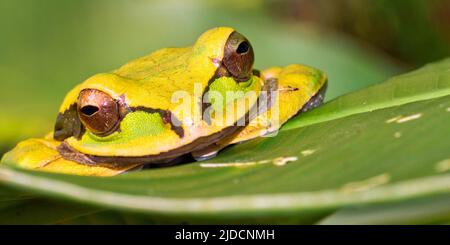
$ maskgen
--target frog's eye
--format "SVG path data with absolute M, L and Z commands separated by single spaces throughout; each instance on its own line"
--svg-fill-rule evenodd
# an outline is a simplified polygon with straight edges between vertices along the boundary
M 86 89 L 81 91 L 78 98 L 77 109 L 78 115 L 83 125 L 93 133 L 100 136 L 104 136 L 109 134 L 113 132 L 117 127 L 119 125 L 120 117 L 119 105 L 118 105 L 117 101 L 107 94 L 98 90 L 92 89 Z
M 224 52 L 224 56 L 222 62 L 230 74 L 238 81 L 245 81 L 249 79 L 252 74 L 252 70 L 254 59 L 254 54 L 253 49 L 250 43 L 244 36 L 237 32 L 233 32 L 229 37 L 225 46 Z

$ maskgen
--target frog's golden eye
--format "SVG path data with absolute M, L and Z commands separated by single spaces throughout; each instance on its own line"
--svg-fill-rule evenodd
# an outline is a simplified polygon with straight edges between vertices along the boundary
M 119 125 L 120 117 L 119 105 L 112 97 L 105 93 L 95 89 L 85 89 L 80 92 L 78 99 L 77 105 L 77 109 L 78 115 L 83 125 L 93 133 L 100 136 L 104 136 L 109 134 L 115 131 Z
M 237 32 L 233 32 L 229 37 L 225 46 L 224 52 L 224 56 L 222 62 L 230 74 L 238 81 L 245 81 L 249 79 L 252 74 L 252 70 L 254 59 L 254 54 L 253 49 L 250 43 L 244 36 Z

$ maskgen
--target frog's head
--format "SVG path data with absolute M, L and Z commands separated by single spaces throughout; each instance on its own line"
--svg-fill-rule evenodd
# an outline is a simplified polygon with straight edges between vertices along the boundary
M 254 53 L 249 41 L 243 36 L 231 28 L 221 27 L 212 29 L 202 34 L 193 46 L 184 48 L 166 48 L 130 62 L 112 72 L 94 75 L 70 91 L 61 105 L 55 126 L 53 139 L 63 142 L 58 149 L 62 155 L 75 161 L 88 163 L 97 162 L 151 162 L 169 159 L 202 147 L 234 132 L 236 122 L 249 114 L 247 110 L 236 112 L 230 124 L 219 123 L 204 113 L 209 104 L 202 100 L 205 93 L 217 92 L 222 95 L 227 91 L 260 92 L 262 80 L 253 74 Z M 235 106 L 240 97 L 225 103 L 225 107 Z M 255 105 L 257 98 L 247 98 L 250 107 Z M 176 94 L 184 94 L 183 101 L 176 100 Z

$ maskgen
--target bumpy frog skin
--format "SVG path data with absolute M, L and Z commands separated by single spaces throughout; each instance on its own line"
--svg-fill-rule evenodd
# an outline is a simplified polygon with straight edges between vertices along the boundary
M 323 73 L 313 68 L 301 65 L 290 65 L 286 67 L 273 67 L 261 72 L 253 69 L 254 56 L 252 47 L 247 39 L 232 28 L 218 27 L 207 31 L 200 36 L 193 46 L 184 48 L 165 48 L 130 62 L 111 72 L 94 75 L 77 86 L 68 93 L 60 107 L 54 131 L 41 139 L 31 139 L 21 142 L 11 151 L 4 155 L 1 163 L 18 165 L 24 168 L 81 175 L 111 176 L 139 167 L 145 164 L 153 165 L 170 164 L 189 154 L 200 160 L 214 156 L 218 151 L 228 145 L 251 139 L 275 131 L 290 118 L 300 112 L 315 107 L 321 103 L 326 89 L 326 78 Z M 232 118 L 225 123 L 220 113 L 234 109 Z M 216 101 L 212 95 L 223 95 L 223 101 Z M 246 107 L 241 110 L 235 110 L 244 100 Z M 238 96 L 229 97 L 229 91 L 237 92 Z M 257 96 L 241 96 L 251 94 Z

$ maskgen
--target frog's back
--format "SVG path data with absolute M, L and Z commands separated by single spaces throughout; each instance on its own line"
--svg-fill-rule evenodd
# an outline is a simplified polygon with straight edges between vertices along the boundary
M 114 71 L 115 74 L 128 79 L 137 80 L 141 80 L 152 77 L 169 77 L 178 72 L 186 70 L 188 65 L 188 61 L 191 54 L 191 47 L 187 47 L 183 48 L 165 48 L 154 52 L 146 56 L 141 57 L 134 60 L 122 66 Z

